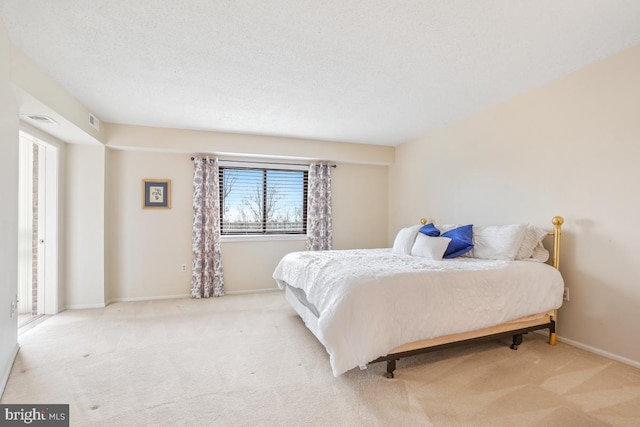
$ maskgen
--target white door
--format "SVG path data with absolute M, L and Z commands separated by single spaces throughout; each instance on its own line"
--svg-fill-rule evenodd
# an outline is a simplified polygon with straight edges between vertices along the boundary
M 19 146 L 19 227 L 18 254 L 18 326 L 29 320 L 34 315 L 33 304 L 33 264 L 34 260 L 33 241 L 33 170 L 33 143 L 21 135 Z
M 19 222 L 20 237 L 19 242 L 19 275 L 18 290 L 19 326 L 34 317 L 43 314 L 56 314 L 58 310 L 58 193 L 59 181 L 58 176 L 59 148 L 25 132 L 20 131 L 20 171 Z

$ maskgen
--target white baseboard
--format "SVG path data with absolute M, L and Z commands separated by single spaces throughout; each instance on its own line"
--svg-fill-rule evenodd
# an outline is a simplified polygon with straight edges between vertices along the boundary
M 558 335 L 557 340 L 568 345 L 593 353 L 604 357 L 610 359 L 623 363 L 636 368 L 640 369 L 640 362 L 617 355 L 613 353 L 608 352 L 595 347 L 590 346 L 577 341 L 572 340 Z M 533 332 L 548 337 L 549 333 L 547 330 L 537 330 Z
M 282 291 L 281 289 L 277 288 L 267 288 L 265 289 L 246 290 L 236 291 L 225 291 L 226 296 L 227 295 L 236 295 L 243 294 L 260 293 L 271 292 Z
M 640 369 L 640 362 L 617 355 L 576 341 L 558 336 L 558 341 L 604 357 L 626 364 L 636 368 Z
M 65 309 L 73 310 L 82 309 L 89 309 L 102 308 L 106 307 L 106 304 L 102 303 L 97 303 L 95 304 L 85 304 L 71 305 L 65 306 L 64 310 Z
M 156 300 L 177 299 L 191 298 L 191 294 L 177 294 L 179 295 L 156 296 L 134 297 L 115 298 L 111 299 L 107 302 L 107 305 L 112 303 L 121 302 L 128 302 L 147 301 Z M 237 291 L 225 291 L 225 295 L 232 295 L 247 294 L 280 291 L 280 288 L 268 288 L 266 289 L 245 290 Z
M 110 304 L 118 302 L 128 302 L 147 301 L 156 300 L 177 299 L 190 298 L 191 294 L 176 294 L 178 295 L 155 296 L 132 297 L 114 298 L 107 301 L 106 304 L 96 304 L 74 305 L 67 306 L 64 308 L 73 310 L 78 309 L 84 309 L 103 308 Z M 282 291 L 278 288 L 268 288 L 264 289 L 245 290 L 235 291 L 225 291 L 225 295 L 233 295 Z
M 16 343 L 15 347 L 12 354 L 10 358 L 10 363 L 8 363 L 6 368 L 0 380 L 0 399 L 3 394 L 10 375 L 11 371 L 19 350 L 19 344 Z
M 107 305 L 117 302 L 129 302 L 144 301 L 157 300 L 176 299 L 180 299 L 189 298 L 191 294 L 177 294 L 179 295 L 155 296 L 134 297 L 116 298 L 110 299 L 107 303 Z

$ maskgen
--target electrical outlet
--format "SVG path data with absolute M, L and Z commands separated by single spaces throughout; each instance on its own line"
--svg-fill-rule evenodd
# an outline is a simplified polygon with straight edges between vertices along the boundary
M 17 306 L 17 302 L 12 301 L 10 305 L 10 318 L 13 318 L 15 315 L 16 310 Z
M 186 272 L 187 270 L 187 265 L 185 264 L 181 264 L 181 272 Z
M 563 300 L 566 301 L 570 301 L 570 297 L 569 288 L 567 287 L 564 288 L 563 296 Z

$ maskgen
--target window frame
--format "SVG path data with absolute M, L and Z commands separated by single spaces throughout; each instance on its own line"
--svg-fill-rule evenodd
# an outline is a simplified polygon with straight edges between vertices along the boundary
M 307 236 L 307 214 L 308 202 L 307 198 L 308 190 L 308 165 L 290 165 L 286 164 L 224 161 L 220 161 L 218 174 L 219 182 L 218 188 L 220 201 L 220 222 L 219 222 L 221 238 L 226 241 L 233 241 L 260 240 L 267 238 L 274 240 L 305 240 Z M 303 172 L 302 189 L 303 202 L 302 209 L 302 231 L 282 231 L 284 230 L 271 231 L 267 230 L 267 224 L 263 219 L 261 231 L 247 231 L 225 232 L 224 223 L 224 214 L 225 210 L 224 197 L 224 170 L 257 170 L 262 172 L 262 211 L 264 212 L 268 195 L 268 181 L 267 179 L 269 171 L 282 172 Z

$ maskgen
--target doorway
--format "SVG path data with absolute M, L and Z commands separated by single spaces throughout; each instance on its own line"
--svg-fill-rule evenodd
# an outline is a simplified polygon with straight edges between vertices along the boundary
M 29 133 L 21 131 L 19 141 L 19 226 L 18 257 L 18 329 L 23 328 L 45 314 L 57 314 L 58 308 L 58 148 Z

